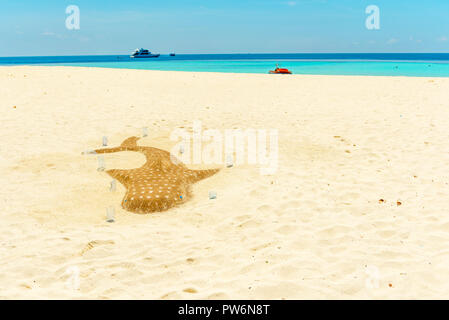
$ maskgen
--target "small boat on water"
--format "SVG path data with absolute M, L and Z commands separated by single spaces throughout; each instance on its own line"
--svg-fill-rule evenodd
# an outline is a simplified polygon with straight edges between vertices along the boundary
M 170 53 L 169 56 L 175 56 L 175 53 Z
M 278 64 L 276 64 L 276 66 L 275 70 L 271 70 L 270 69 L 269 74 L 291 74 L 293 73 L 286 68 L 279 68 Z
M 136 49 L 130 57 L 133 58 L 156 58 L 160 56 L 160 54 L 153 54 L 148 50 L 142 48 L 140 49 Z

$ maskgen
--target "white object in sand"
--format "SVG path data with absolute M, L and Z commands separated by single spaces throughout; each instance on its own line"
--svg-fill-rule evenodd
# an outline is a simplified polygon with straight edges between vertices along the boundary
M 209 191 L 209 199 L 216 199 L 217 197 L 217 193 L 214 191 Z
M 148 135 L 148 128 L 147 127 L 143 127 L 142 130 L 142 135 L 143 137 L 147 137 Z
M 98 161 L 98 166 L 97 171 L 104 171 L 105 169 L 105 164 L 104 157 L 105 156 L 101 155 L 97 157 Z
M 233 156 L 229 154 L 227 154 L 226 157 L 226 167 L 231 168 L 229 167 L 233 167 Z
M 108 145 L 108 141 L 107 136 L 103 136 L 102 143 L 103 146 L 107 146 Z
M 116 190 L 116 181 L 115 179 L 111 181 L 110 184 L 110 190 L 111 192 L 115 192 Z
M 115 211 L 114 207 L 111 207 L 107 208 L 107 217 L 106 221 L 110 223 L 115 222 Z

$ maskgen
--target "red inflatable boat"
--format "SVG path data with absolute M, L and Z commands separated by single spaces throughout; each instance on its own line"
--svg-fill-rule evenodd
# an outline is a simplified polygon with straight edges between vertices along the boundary
M 269 71 L 269 74 L 292 74 L 292 72 L 285 68 L 279 68 L 278 64 L 277 66 L 276 64 L 276 69 L 274 71 L 272 70 Z

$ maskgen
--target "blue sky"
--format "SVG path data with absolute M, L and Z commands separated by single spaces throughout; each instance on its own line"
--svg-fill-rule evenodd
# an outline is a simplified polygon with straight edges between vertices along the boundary
M 125 1 L 121 0 L 38 0 L 0 0 L 0 56 L 103 54 L 126 54 L 138 47 L 145 47 L 154 52 L 167 53 L 173 51 L 179 53 L 274 53 L 278 52 L 295 53 L 320 52 L 449 52 L 449 0 L 443 0 L 270 0 L 156 0 Z M 377 5 L 380 9 L 380 30 L 368 30 L 365 26 L 366 15 L 365 8 L 369 5 Z M 67 16 L 65 12 L 67 5 L 77 5 L 80 10 L 80 30 L 67 30 L 65 24 Z

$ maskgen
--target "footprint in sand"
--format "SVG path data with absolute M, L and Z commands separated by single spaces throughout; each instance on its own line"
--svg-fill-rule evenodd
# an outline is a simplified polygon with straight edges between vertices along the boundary
M 276 229 L 276 232 L 282 235 L 294 234 L 294 233 L 298 231 L 298 228 L 292 225 L 285 225 L 281 227 Z
M 255 220 L 249 220 L 245 222 L 244 222 L 237 226 L 240 228 L 255 228 L 260 226 L 261 224 L 261 223 Z
M 292 208 L 296 208 L 301 207 L 301 202 L 298 200 L 290 200 L 286 202 L 281 204 L 279 208 L 279 209 L 283 210 Z
M 207 297 L 208 300 L 228 300 L 229 298 L 229 296 L 225 293 L 221 292 L 217 292 L 212 294 Z
M 188 293 L 194 294 L 192 293 L 198 293 L 198 291 L 196 289 L 192 288 L 187 288 L 182 291 Z
M 258 212 L 267 213 L 273 212 L 273 207 L 270 205 L 262 205 L 257 208 L 257 210 Z
M 81 255 L 83 255 L 88 251 L 94 248 L 95 247 L 103 245 L 113 245 L 115 242 L 112 240 L 93 240 L 95 241 L 90 241 L 83 249 L 80 254 Z
M 251 219 L 253 217 L 250 215 L 240 215 L 242 216 L 238 216 L 234 219 L 239 222 L 243 222 L 243 221 Z

